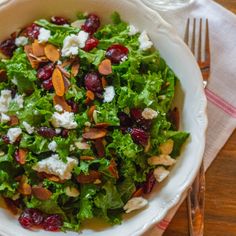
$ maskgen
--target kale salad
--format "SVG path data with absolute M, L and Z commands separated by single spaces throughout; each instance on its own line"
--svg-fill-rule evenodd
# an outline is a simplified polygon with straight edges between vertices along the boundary
M 162 58 L 145 31 L 140 31 L 134 26 L 122 21 L 118 13 L 113 12 L 111 24 L 101 24 L 99 16 L 93 13 L 87 14 L 78 13 L 75 22 L 60 16 L 54 16 L 49 19 L 39 19 L 0 42 L 0 195 L 9 209 L 18 216 L 18 220 L 22 227 L 31 230 L 43 229 L 49 231 L 80 231 L 84 221 L 99 217 L 112 224 L 121 224 L 122 215 L 148 206 L 147 194 L 169 175 L 170 169 L 175 163 L 178 155 L 189 134 L 178 130 L 179 113 L 177 108 L 171 108 L 178 79 Z

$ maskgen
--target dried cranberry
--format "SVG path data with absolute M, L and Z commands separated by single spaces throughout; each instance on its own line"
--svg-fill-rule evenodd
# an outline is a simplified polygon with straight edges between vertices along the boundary
M 153 174 L 153 171 L 150 171 L 147 175 L 146 181 L 143 186 L 143 192 L 146 194 L 150 193 L 152 190 L 156 182 L 156 180 Z
M 115 44 L 111 46 L 106 50 L 106 54 L 105 54 L 107 58 L 111 60 L 112 63 L 117 64 L 121 62 L 123 58 L 127 56 L 129 51 L 125 46 L 119 44 Z
M 15 40 L 12 38 L 8 38 L 10 39 L 7 39 L 1 42 L 0 45 L 0 51 L 5 55 L 9 57 L 12 57 L 14 50 L 18 47 L 15 44 Z
M 127 114 L 123 112 L 119 112 L 118 115 L 118 116 L 120 120 L 120 126 L 123 127 L 128 127 L 133 125 L 133 121 L 131 119 Z
M 67 138 L 69 135 L 69 130 L 68 129 L 64 129 L 61 131 L 61 135 L 63 138 Z
M 19 222 L 23 227 L 28 229 L 34 226 L 38 226 L 42 225 L 42 224 L 44 220 L 44 214 L 39 210 L 30 208 L 26 208 L 21 214 L 18 220 Z
M 32 24 L 25 29 L 25 32 L 26 34 L 31 40 L 38 39 L 40 28 L 39 26 L 34 23 Z
M 94 48 L 97 47 L 97 46 L 99 42 L 99 40 L 94 37 L 90 37 L 87 41 L 86 40 L 85 47 L 82 49 L 86 51 L 90 51 Z
M 43 88 L 48 91 L 52 89 L 53 87 L 52 79 L 50 77 L 50 79 L 43 81 L 42 84 Z
M 130 132 L 132 138 L 135 143 L 140 144 L 144 146 L 147 145 L 149 137 L 148 133 L 141 129 L 137 128 L 132 128 Z
M 98 16 L 94 14 L 89 14 L 85 22 L 81 27 L 81 29 L 89 33 L 94 34 L 92 33 L 96 32 L 100 25 L 100 20 Z
M 142 115 L 142 111 L 144 110 L 137 108 L 132 108 L 130 111 L 130 113 L 132 120 L 136 122 L 138 126 L 145 130 L 150 130 L 152 122 L 153 121 L 145 119 Z
M 51 17 L 51 22 L 57 25 L 62 25 L 70 23 L 68 21 L 68 20 L 63 17 L 58 16 L 55 16 Z
M 79 109 L 79 107 L 77 103 L 70 99 L 71 100 L 67 100 L 68 105 L 72 107 L 71 108 L 72 112 L 77 113 Z
M 10 144 L 10 141 L 8 136 L 7 135 L 3 135 L 2 138 L 3 142 L 6 144 Z
M 46 218 L 43 223 L 43 228 L 48 231 L 59 231 L 61 226 L 62 226 L 62 220 L 60 216 L 55 214 L 53 215 L 51 215 Z
M 49 63 L 47 64 L 42 67 L 38 69 L 37 73 L 37 77 L 42 80 L 48 80 L 52 75 L 54 69 L 54 65 L 53 63 Z
M 46 138 L 54 138 L 52 137 L 56 136 L 56 131 L 54 129 L 47 127 L 40 127 L 37 132 L 38 132 L 38 134 Z
M 84 81 L 85 79 L 85 86 L 87 90 L 90 90 L 96 93 L 97 92 L 102 92 L 103 89 L 101 80 L 96 72 L 93 72 L 86 74 Z

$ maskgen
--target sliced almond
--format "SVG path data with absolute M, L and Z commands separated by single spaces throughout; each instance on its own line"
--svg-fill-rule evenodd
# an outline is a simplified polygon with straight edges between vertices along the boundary
M 102 122 L 100 123 L 96 123 L 94 127 L 97 128 L 106 128 L 110 126 L 110 124 L 106 122 Z
M 82 184 L 93 183 L 96 179 L 100 179 L 101 177 L 101 173 L 97 171 L 93 170 L 90 170 L 88 175 L 86 175 L 82 173 L 81 174 L 77 176 L 77 182 Z
M 45 56 L 45 54 L 44 50 L 45 46 L 43 44 L 39 44 L 38 40 L 35 40 L 32 44 L 32 52 L 36 57 L 40 57 Z
M 24 165 L 26 163 L 26 159 L 28 152 L 26 149 L 19 148 L 16 152 L 15 154 L 15 158 L 18 163 L 22 165 Z
M 67 196 L 72 197 L 78 197 L 80 193 L 78 189 L 74 187 L 68 187 L 70 186 L 66 187 L 65 191 Z
M 83 150 L 90 149 L 90 145 L 88 143 L 84 142 L 75 142 L 75 146 L 79 149 Z
M 61 96 L 63 96 L 65 92 L 65 86 L 63 77 L 61 71 L 57 68 L 55 68 L 52 75 L 52 81 L 54 89 L 55 89 L 56 95 Z
M 69 78 L 70 78 L 70 73 L 64 68 L 60 65 L 57 65 L 57 67 L 61 72 L 64 77 Z
M 62 67 L 66 67 L 72 65 L 74 63 L 75 59 L 76 58 L 70 58 L 64 61 L 63 62 L 61 65 Z
M 114 159 L 113 158 L 110 162 L 110 164 L 108 168 L 108 169 L 112 176 L 116 178 L 117 180 L 119 177 L 118 170 L 117 169 L 117 165 Z
M 54 107 L 55 105 L 59 105 L 66 111 L 71 112 L 71 106 L 69 106 L 64 97 L 65 96 L 60 97 L 62 96 L 55 95 L 53 98 Z
M 87 90 L 86 92 L 86 96 L 89 100 L 93 101 L 95 97 L 94 93 L 90 90 Z
M 80 160 L 93 160 L 96 159 L 92 156 L 80 156 Z
M 87 113 L 89 120 L 92 121 L 93 119 L 93 113 L 96 108 L 95 104 L 94 106 L 93 104 L 89 109 Z
M 77 76 L 78 72 L 79 72 L 80 64 L 79 62 L 75 62 L 75 64 L 74 62 L 71 68 L 71 73 L 73 77 Z
M 90 128 L 88 131 L 82 134 L 83 138 L 88 139 L 94 140 L 97 139 L 105 137 L 107 135 L 107 131 L 106 129 Z
M 32 188 L 32 194 L 38 199 L 44 201 L 50 199 L 51 195 L 52 197 L 52 192 L 45 188 L 40 186 L 39 187 L 37 186 L 33 187 Z
M 174 141 L 172 139 L 168 139 L 165 143 L 162 143 L 159 147 L 161 154 L 169 155 L 173 150 L 174 145 Z
M 142 187 L 138 188 L 133 194 L 132 197 L 141 197 L 143 194 L 143 188 Z
M 106 59 L 102 61 L 98 67 L 98 70 L 100 74 L 105 75 L 110 75 L 112 72 L 112 68 L 111 61 L 108 59 Z
M 102 80 L 102 86 L 103 88 L 107 87 L 107 82 L 105 78 L 103 76 L 101 80 Z
M 2 69 L 0 69 L 0 82 L 3 82 L 7 80 L 8 79 L 6 71 Z
M 32 57 L 33 54 L 32 47 L 31 45 L 25 45 L 24 48 L 24 50 L 31 65 L 33 69 L 37 69 L 39 65 L 39 61 Z
M 18 188 L 18 192 L 22 194 L 23 195 L 31 195 L 32 190 L 31 186 L 27 183 L 23 181 L 21 181 L 19 187 Z
M 14 126 L 19 124 L 19 120 L 17 116 L 15 115 L 11 115 L 10 117 L 10 121 L 8 122 L 9 126 Z
M 153 156 L 149 158 L 148 157 L 148 161 L 147 159 L 149 165 L 159 165 L 170 166 L 176 163 L 176 160 L 170 157 L 169 155 L 162 154 L 158 156 Z
M 97 153 L 97 154 L 99 157 L 103 157 L 105 154 L 105 148 L 103 142 L 103 140 L 101 139 L 96 139 L 95 142 L 95 146 Z
M 58 50 L 55 46 L 51 44 L 47 44 L 44 49 L 44 52 L 46 56 L 50 61 L 55 62 L 59 60 L 60 58 L 60 54 Z

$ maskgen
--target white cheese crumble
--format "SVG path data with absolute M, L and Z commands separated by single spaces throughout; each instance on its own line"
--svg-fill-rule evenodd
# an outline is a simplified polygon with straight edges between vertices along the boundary
M 44 29 L 45 28 L 40 28 L 38 38 L 39 43 L 43 43 L 49 41 L 47 40 L 51 37 L 51 33 L 50 30 Z
M 54 106 L 55 110 L 59 112 L 62 112 L 63 110 L 62 106 L 58 104 Z
M 55 152 L 57 147 L 57 143 L 55 141 L 51 141 L 48 145 L 48 149 L 54 152 Z
M 78 34 L 79 35 L 72 34 L 66 37 L 63 42 L 62 55 L 64 57 L 68 57 L 72 55 L 77 55 L 78 53 L 79 48 L 84 48 L 85 46 L 85 44 L 89 36 L 90 35 L 86 32 L 81 30 Z
M 104 98 L 103 102 L 111 102 L 113 99 L 115 95 L 115 91 L 113 86 L 108 86 L 104 88 L 105 92 L 104 90 L 104 95 L 103 93 Z
M 127 56 L 123 56 L 121 59 L 121 62 L 123 62 L 127 60 L 129 58 Z
M 7 115 L 3 113 L 1 115 L 1 123 L 6 123 L 12 119 Z
M 23 36 L 19 36 L 21 37 L 17 37 L 15 40 L 16 47 L 17 45 L 18 47 L 21 46 L 25 46 L 28 42 L 28 38 Z
M 128 33 L 129 36 L 132 36 L 138 33 L 140 31 L 133 25 L 129 25 L 128 28 L 129 32 Z
M 124 209 L 126 213 L 130 213 L 132 211 L 140 209 L 146 206 L 147 204 L 148 206 L 148 201 L 142 197 L 134 197 L 132 198 L 127 202 L 123 208 Z
M 145 108 L 142 113 L 142 116 L 146 119 L 153 119 L 157 117 L 158 116 L 158 112 L 150 108 Z
M 157 167 L 154 171 L 153 173 L 155 178 L 157 181 L 157 182 L 161 182 L 168 176 L 170 172 L 163 167 Z
M 0 102 L 0 113 L 4 113 L 8 111 L 8 108 L 10 103 L 12 99 L 11 94 L 11 90 L 3 90 L 1 91 Z
M 146 50 L 150 49 L 153 45 L 152 41 L 150 40 L 146 32 L 147 31 L 143 31 L 140 35 L 138 39 L 140 44 L 139 49 L 142 50 Z
M 70 179 L 71 179 L 72 174 L 71 173 L 73 169 L 77 164 L 78 166 L 78 160 L 70 157 L 66 157 L 67 163 L 65 163 L 61 160 L 57 154 L 56 154 L 49 157 L 38 162 L 32 169 L 38 172 L 45 172 L 46 174 L 50 174 L 58 176 L 61 180 Z
M 11 144 L 13 144 L 21 134 L 22 132 L 21 128 L 10 128 L 7 133 L 7 137 L 8 137 Z
M 170 166 L 176 163 L 176 160 L 170 157 L 169 155 L 162 154 L 158 156 L 153 156 L 149 158 L 148 159 L 148 164 L 151 165 L 159 165 Z
M 34 131 L 34 127 L 33 127 L 28 123 L 25 121 L 23 121 L 22 124 L 27 132 L 28 134 L 32 134 Z
M 56 133 L 56 134 L 60 134 L 62 130 L 60 129 L 62 128 L 57 128 L 55 129 Z
M 52 125 L 56 128 L 62 127 L 63 128 L 69 129 L 73 129 L 77 127 L 77 123 L 74 120 L 74 113 L 70 112 L 66 112 L 62 113 L 54 112 L 53 117 L 52 115 L 51 121 Z
M 85 22 L 87 20 L 84 19 L 80 19 L 82 20 L 77 20 L 71 23 L 71 26 L 75 28 L 81 28 L 81 27 Z
M 18 104 L 19 108 L 23 108 L 23 106 L 24 100 L 22 95 L 20 95 L 16 94 L 13 100 L 12 101 L 12 102 L 16 102 Z

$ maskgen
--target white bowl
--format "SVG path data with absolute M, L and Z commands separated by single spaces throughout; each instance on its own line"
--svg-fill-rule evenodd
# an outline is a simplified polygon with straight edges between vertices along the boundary
M 164 218 L 167 213 L 173 206 L 177 204 L 183 193 L 192 183 L 201 163 L 205 144 L 205 131 L 207 126 L 206 107 L 206 99 L 203 91 L 201 74 L 193 56 L 187 47 L 178 36 L 172 27 L 168 24 L 155 12 L 146 6 L 141 1 L 133 0 L 66 0 L 42 0 L 38 1 L 32 0 L 11 0 L 0 6 L 0 24 L 1 40 L 10 35 L 13 31 L 26 25 L 36 19 L 47 17 L 54 15 L 63 15 L 74 18 L 77 11 L 90 12 L 96 12 L 102 19 L 104 23 L 109 21 L 110 14 L 114 11 L 119 12 L 124 20 L 133 24 L 141 30 L 146 30 L 150 36 L 155 46 L 159 49 L 162 56 L 177 75 L 181 82 L 181 88 L 177 95 L 176 103 L 181 111 L 181 129 L 191 132 L 191 136 L 176 164 L 173 168 L 170 175 L 167 180 L 155 188 L 149 198 L 149 206 L 145 209 L 129 217 L 120 225 L 103 227 L 100 223 L 96 223 L 92 226 L 90 225 L 84 230 L 82 235 L 110 236 L 111 235 L 116 236 L 120 235 L 131 236 L 140 235 L 150 228 L 157 222 Z M 22 228 L 14 218 L 1 208 L 0 213 L 1 224 L 0 227 L 0 235 L 5 236 L 33 236 L 31 235 L 45 236 L 56 235 L 53 233 L 42 231 L 34 232 L 28 231 Z M 72 236 L 78 234 L 73 232 L 68 232 L 67 235 Z M 63 233 L 56 233 L 57 236 L 66 235 Z

